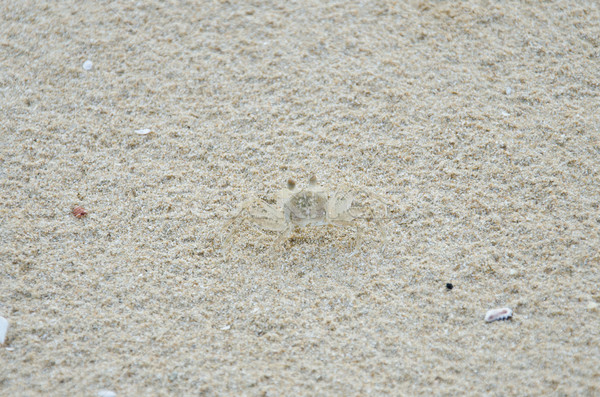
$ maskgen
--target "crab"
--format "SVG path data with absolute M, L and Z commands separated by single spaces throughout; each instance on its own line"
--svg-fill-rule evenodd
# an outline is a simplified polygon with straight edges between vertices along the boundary
M 341 186 L 332 191 L 328 191 L 318 185 L 316 176 L 311 176 L 307 188 L 299 189 L 292 179 L 288 180 L 287 187 L 277 192 L 274 205 L 260 198 L 253 198 L 245 201 L 240 204 L 236 213 L 225 225 L 225 229 L 231 229 L 224 243 L 226 247 L 239 230 L 243 224 L 251 223 L 263 230 L 280 233 L 274 245 L 280 245 L 284 240 L 289 239 L 296 228 L 305 228 L 313 226 L 356 226 L 358 230 L 357 242 L 361 241 L 362 228 L 366 225 L 358 220 L 364 220 L 370 225 L 371 221 L 375 223 L 380 234 L 383 246 L 386 236 L 380 222 L 382 218 L 387 217 L 388 209 L 388 204 L 384 198 L 360 188 L 353 188 L 346 185 Z

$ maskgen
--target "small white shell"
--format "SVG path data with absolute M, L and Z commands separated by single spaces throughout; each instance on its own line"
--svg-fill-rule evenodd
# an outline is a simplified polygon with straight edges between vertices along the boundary
M 97 394 L 98 397 L 116 397 L 117 394 L 113 391 L 109 390 L 99 390 Z
M 84 70 L 88 71 L 92 69 L 93 65 L 92 61 L 88 60 L 86 60 L 83 64 L 82 66 Z
M 513 314 L 512 310 L 509 308 L 496 308 L 498 309 L 493 309 L 488 311 L 485 316 L 485 321 L 487 322 L 491 322 L 501 320 L 506 320 L 512 318 L 512 314 Z
M 0 318 L 0 345 L 3 345 L 5 342 L 9 324 L 7 320 L 5 318 L 1 317 Z
M 140 130 L 135 130 L 134 132 L 139 135 L 146 135 L 153 131 L 150 129 L 138 129 Z

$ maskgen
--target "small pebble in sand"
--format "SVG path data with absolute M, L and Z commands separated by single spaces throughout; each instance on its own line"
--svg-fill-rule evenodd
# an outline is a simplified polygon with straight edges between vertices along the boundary
M 511 95 L 512 91 L 513 91 L 511 87 L 506 87 L 505 91 L 506 95 Z
M 88 213 L 83 207 L 79 206 L 75 206 L 72 211 L 72 212 L 75 217 L 79 219 L 87 215 Z
M 93 65 L 92 61 L 88 60 L 86 60 L 83 64 L 83 69 L 87 71 L 91 70 L 93 66 Z
M 151 129 L 138 129 L 140 130 L 135 130 L 134 132 L 139 135 L 146 135 L 152 132 Z
M 509 308 L 499 308 L 497 309 L 493 309 L 488 311 L 485 316 L 485 321 L 487 322 L 491 322 L 501 320 L 507 320 L 511 318 L 512 318 L 513 311 Z
M 8 325 L 8 321 L 3 317 L 0 317 L 0 345 L 3 345 L 5 342 L 9 324 Z
M 97 394 L 98 397 L 116 397 L 116 393 L 112 391 L 108 390 L 100 390 Z
M 448 283 L 447 282 L 446 287 L 448 290 L 452 290 L 453 289 L 453 285 L 452 283 Z

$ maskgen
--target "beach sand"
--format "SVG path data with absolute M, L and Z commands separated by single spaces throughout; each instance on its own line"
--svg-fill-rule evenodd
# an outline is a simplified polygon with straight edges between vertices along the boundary
M 29 396 L 161 395 L 489 395 L 600 396 L 600 99 L 600 8 L 596 1 L 564 1 L 252 2 L 214 1 L 123 2 L 119 1 L 4 2 L 0 6 L 0 313 L 10 324 L 6 343 L 0 350 L 0 395 Z M 291 177 L 303 188 L 313 174 L 328 192 L 345 183 L 386 198 L 389 212 L 375 223 L 360 217 L 352 227 L 302 227 L 278 245 L 279 234 L 265 231 L 240 217 L 238 229 L 225 227 L 242 201 L 256 197 L 270 202 Z M 513 309 L 513 320 L 485 323 L 485 312 L 502 306 Z M 89 213 L 78 219 L 71 212 L 78 205 Z

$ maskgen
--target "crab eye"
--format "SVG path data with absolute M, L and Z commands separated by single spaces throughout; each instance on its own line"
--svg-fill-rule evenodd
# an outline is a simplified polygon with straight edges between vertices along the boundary
M 313 186 L 317 184 L 317 180 L 316 176 L 313 175 L 310 179 L 309 182 L 310 185 Z
M 289 190 L 293 190 L 294 189 L 296 184 L 294 180 L 290 179 L 289 179 L 287 183 L 287 186 Z

